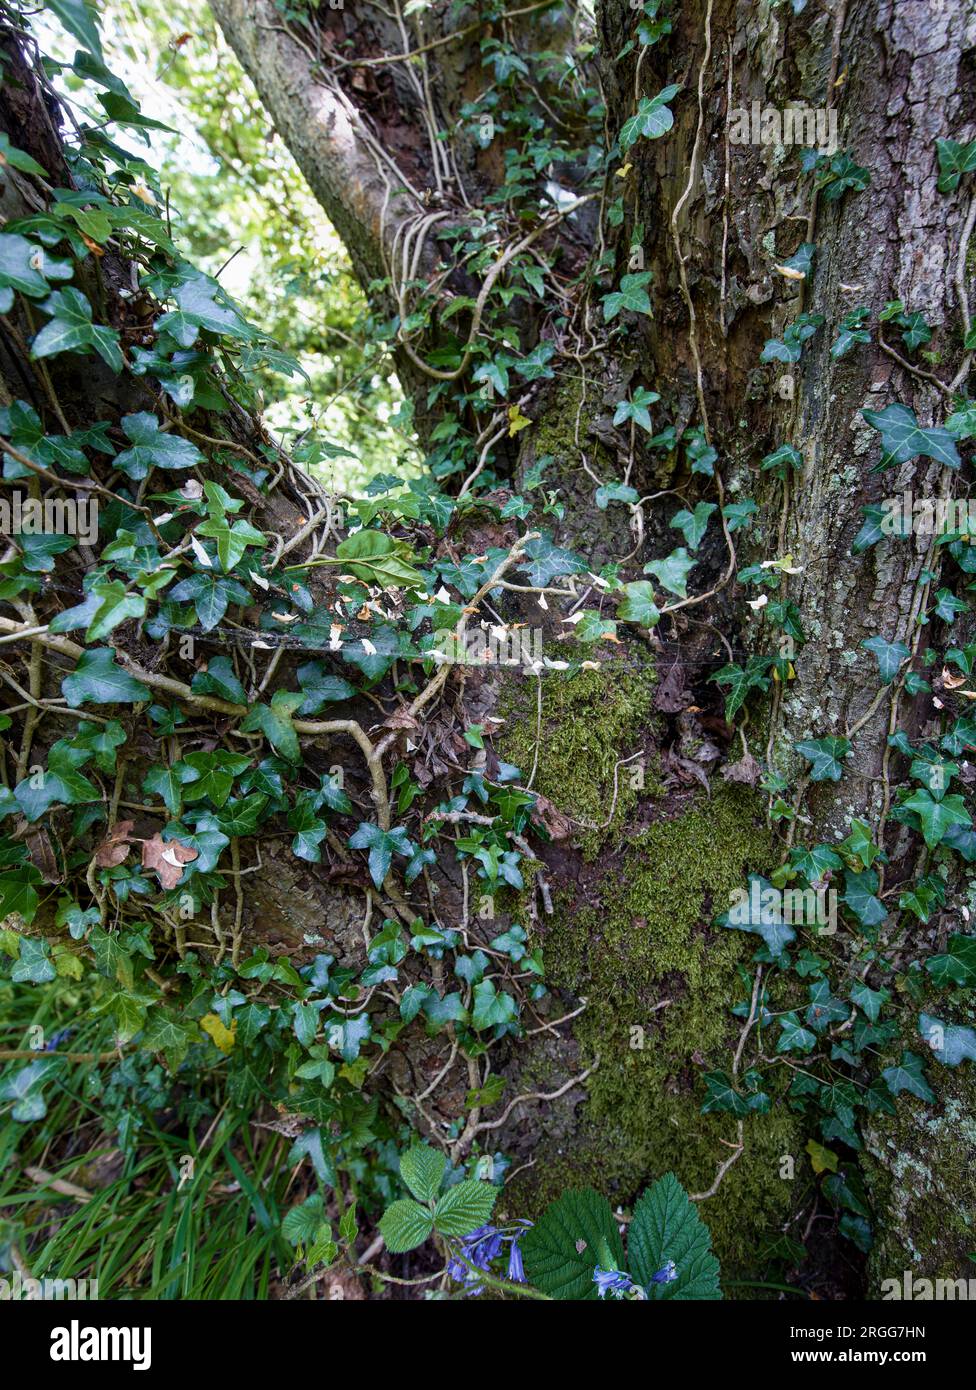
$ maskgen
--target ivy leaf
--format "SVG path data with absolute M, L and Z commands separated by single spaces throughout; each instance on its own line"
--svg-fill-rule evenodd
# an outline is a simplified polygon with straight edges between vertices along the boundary
M 901 805 L 918 815 L 926 845 L 932 850 L 943 840 L 948 829 L 955 825 L 970 826 L 972 821 L 961 796 L 956 794 L 945 796 L 940 800 L 935 800 L 927 790 L 919 789 Z
M 767 339 L 759 360 L 763 363 L 778 361 L 786 363 L 794 363 L 800 360 L 804 343 L 814 334 L 824 321 L 822 314 L 801 313 L 784 331 L 783 340 Z
M 881 540 L 893 537 L 904 538 L 904 531 L 900 516 L 894 518 L 896 525 L 892 527 L 892 513 L 887 507 L 876 505 L 868 505 L 860 508 L 865 519 L 851 546 L 851 553 L 856 554 L 862 553 Z
M 693 551 L 697 549 L 706 531 L 709 519 L 717 509 L 717 504 L 703 501 L 696 504 L 693 512 L 683 508 L 668 522 L 672 528 L 680 529 L 685 537 L 688 548 Z
M 304 664 L 297 669 L 297 677 L 304 696 L 303 702 L 297 712 L 302 716 L 312 715 L 321 711 L 326 704 L 351 699 L 355 694 L 355 688 L 346 680 L 330 672 L 322 662 L 316 660 Z
M 748 888 L 737 890 L 735 898 L 728 911 L 716 917 L 716 924 L 726 928 L 741 930 L 760 935 L 773 956 L 779 956 L 787 944 L 794 940 L 796 934 L 792 926 L 785 921 L 782 912 L 782 894 L 765 878 L 754 874 L 748 876 Z
M 954 469 L 960 468 L 961 462 L 953 436 L 944 428 L 922 429 L 918 424 L 914 411 L 900 403 L 892 403 L 881 412 L 862 410 L 863 419 L 881 434 L 882 455 L 876 471 L 882 471 L 895 465 L 905 463 L 920 455 L 931 458 L 937 462 Z
M 189 802 L 207 798 L 217 807 L 223 806 L 231 791 L 234 779 L 248 767 L 247 755 L 218 751 L 212 752 L 201 751 L 188 753 L 182 763 L 178 765 L 183 781 L 189 788 L 185 796 Z
M 178 603 L 192 601 L 197 618 L 204 631 L 209 632 L 220 623 L 231 603 L 246 605 L 251 602 L 251 596 L 243 586 L 235 580 L 209 572 L 192 574 L 173 587 L 169 594 L 171 600 Z
M 751 497 L 742 502 L 730 503 L 723 507 L 723 515 L 725 519 L 730 533 L 734 532 L 749 524 L 751 517 L 759 512 L 758 504 Z
M 303 1131 L 298 1137 L 289 1152 L 288 1161 L 289 1166 L 299 1163 L 307 1157 L 310 1161 L 319 1181 L 333 1187 L 336 1181 L 334 1166 L 323 1142 L 323 1131 L 317 1127 Z M 317 1232 L 321 1216 L 319 1214 L 312 1236 Z M 286 1221 L 297 1211 L 302 1208 L 294 1208 L 288 1214 Z M 284 1222 L 281 1228 L 286 1238 L 291 1238 L 284 1230 Z
M 196 533 L 216 540 L 218 557 L 225 572 L 229 571 L 241 560 L 248 546 L 263 548 L 267 545 L 267 540 L 263 533 L 243 519 L 235 521 L 231 524 L 225 516 L 220 515 L 210 518 L 196 527 Z
M 431 1212 L 416 1202 L 406 1199 L 401 1199 L 391 1204 L 380 1219 L 379 1226 L 388 1250 L 394 1254 L 404 1253 L 421 1245 L 433 1231 L 433 1216 Z
M 883 684 L 888 685 L 893 681 L 902 664 L 910 655 L 910 650 L 907 645 L 901 642 L 889 642 L 880 635 L 876 635 L 861 642 L 862 647 L 874 655 L 878 663 L 880 677 Z
M 50 533 L 20 534 L 17 539 L 22 551 L 24 570 L 33 573 L 51 573 L 54 568 L 53 556 L 71 550 L 75 545 L 75 538 L 68 535 Z
M 945 987 L 951 983 L 961 987 L 970 988 L 976 985 L 976 937 L 958 933 L 951 933 L 945 953 L 933 956 L 925 961 L 925 967 L 937 986 Z
M 160 796 L 171 816 L 175 818 L 180 815 L 182 808 L 182 786 L 196 775 L 190 767 L 178 764 L 173 766 L 158 765 L 150 768 L 143 779 L 142 786 L 145 792 Z
M 38 984 L 49 983 L 56 978 L 56 971 L 49 958 L 49 948 L 46 941 L 25 937 L 19 937 L 19 956 L 11 969 L 11 980 L 17 983 L 27 983 Z
M 904 1050 L 899 1064 L 884 1069 L 881 1074 L 891 1094 L 897 1096 L 904 1090 L 926 1102 L 934 1102 L 936 1098 L 925 1077 L 922 1059 L 908 1050 Z
M 803 1053 L 809 1053 L 816 1045 L 817 1039 L 815 1034 L 802 1026 L 796 1011 L 789 1011 L 778 1018 L 782 1030 L 776 1049 L 777 1053 L 796 1051 Z
M 157 333 L 166 333 L 184 349 L 194 346 L 201 329 L 245 341 L 254 337 L 254 332 L 241 317 L 217 281 L 199 272 L 195 272 L 172 292 L 178 308 L 161 316 L 155 324 Z
M 101 793 L 95 785 L 77 771 L 78 764 L 87 760 L 88 755 L 75 749 L 66 740 L 59 740 L 49 751 L 47 771 L 30 775 L 16 787 L 15 796 L 28 822 L 33 823 L 40 819 L 53 804 L 73 805 L 90 803 L 101 799 Z
M 151 698 L 150 690 L 115 663 L 115 652 L 109 648 L 95 648 L 84 651 L 73 672 L 62 680 L 61 689 L 70 706 L 75 709 L 84 704 L 137 703 Z
M 491 1215 L 499 1190 L 493 1183 L 477 1180 L 464 1180 L 448 1189 L 437 1201 L 434 1212 L 434 1227 L 440 1234 L 459 1237 L 469 1234 L 486 1223 Z
M 958 1066 L 963 1059 L 976 1060 L 976 1032 L 972 1028 L 948 1024 L 939 1018 L 922 1013 L 919 1019 L 920 1034 L 937 1059 L 945 1065 L 952 1067 Z
M 363 1013 L 357 1016 L 345 1019 L 340 1022 L 332 1021 L 328 1027 L 331 1045 L 338 1047 L 344 1062 L 351 1064 L 358 1059 L 362 1046 L 370 1037 L 372 1025 L 368 1014 Z
M 217 656 L 209 659 L 206 669 L 195 674 L 191 681 L 191 691 L 196 694 L 208 694 L 238 705 L 247 705 L 245 689 L 235 674 L 230 658 L 225 656 Z
M 810 1004 L 807 1009 L 806 1024 L 817 1033 L 822 1033 L 833 1023 L 844 1022 L 851 1012 L 845 1002 L 832 994 L 829 983 L 824 977 L 811 982 L 809 989 Z
M 586 568 L 584 562 L 572 552 L 554 545 L 550 536 L 545 533 L 526 543 L 524 550 L 527 560 L 517 568 L 528 576 L 528 583 L 535 587 L 546 588 L 555 577 L 579 572 Z
M 394 853 L 407 858 L 412 857 L 413 847 L 403 827 L 396 827 L 390 832 L 382 831 L 378 825 L 362 822 L 347 843 L 352 848 L 364 848 L 369 850 L 368 865 L 374 885 L 381 888 L 389 872 Z
M 103 772 L 112 772 L 116 770 L 117 755 L 116 750 L 127 742 L 128 736 L 120 722 L 116 720 L 109 720 L 106 724 L 80 721 L 74 737 L 71 742 L 74 747 L 94 753 L 95 765 Z
M 51 318 L 36 335 L 31 346 L 31 358 L 41 359 L 69 351 L 76 352 L 94 349 L 114 372 L 120 373 L 125 366 L 116 330 L 92 323 L 92 307 L 88 300 L 80 291 L 70 287 L 62 291 L 56 291 L 39 306 Z
M 643 572 L 652 574 L 656 577 L 663 588 L 681 598 L 687 598 L 687 577 L 698 561 L 688 555 L 687 549 L 679 547 L 664 559 L 651 561 L 643 567 Z
M 321 859 L 320 845 L 327 833 L 327 823 L 318 817 L 308 800 L 300 800 L 288 814 L 288 825 L 295 833 L 292 843 L 292 851 L 297 857 L 309 862 L 318 863 Z
M 830 847 L 824 844 L 819 844 L 812 847 L 795 847 L 790 850 L 790 863 L 809 883 L 816 883 L 822 880 L 827 871 L 841 868 L 842 861 Z
M 72 278 L 73 268 L 70 263 L 49 257 L 45 250 L 27 238 L 13 233 L 0 233 L 0 285 L 6 291 L 12 305 L 12 296 L 8 291 L 15 290 L 34 298 L 47 294 L 50 290 L 49 279 L 63 280 Z M 3 312 L 9 312 L 9 307 Z
M 729 722 L 745 701 L 750 691 L 755 688 L 765 691 L 769 688 L 770 678 L 766 673 L 772 663 L 772 658 L 765 656 L 750 656 L 744 668 L 734 664 L 727 664 L 708 679 L 722 686 L 729 686 L 729 691 L 726 698 L 725 719 Z
M 520 1242 L 527 1279 L 534 1287 L 556 1299 L 595 1301 L 598 1296 L 593 1279 L 593 1271 L 601 1262 L 600 1249 L 606 1247 L 615 1267 L 622 1268 L 624 1263 L 623 1244 L 607 1198 L 590 1188 L 580 1190 L 569 1189 L 548 1206 L 534 1226 L 526 1231 Z
M 147 477 L 152 468 L 175 469 L 189 469 L 204 461 L 203 456 L 191 442 L 175 434 L 165 432 L 155 416 L 146 411 L 122 416 L 122 427 L 132 446 L 119 453 L 114 460 L 115 465 L 134 481 L 140 481 Z
M 301 760 L 301 751 L 298 737 L 291 720 L 305 697 L 300 693 L 278 690 L 272 697 L 270 706 L 260 703 L 252 707 L 240 726 L 242 732 L 263 732 L 274 750 L 294 764 Z
M 879 884 L 878 874 L 869 868 L 857 873 L 848 872 L 845 877 L 845 892 L 843 900 L 864 927 L 875 927 L 887 918 L 887 910 L 876 895 Z
M 88 598 L 96 600 L 89 626 L 85 636 L 86 642 L 99 642 L 123 621 L 144 617 L 146 610 L 146 599 L 142 595 L 128 593 L 126 586 L 121 580 L 104 580 L 93 585 Z
M 948 139 L 937 139 L 936 144 L 940 173 L 937 189 L 944 194 L 955 190 L 964 174 L 976 168 L 976 139 L 965 144 Z
M 159 1008 L 155 1008 L 150 1015 L 150 1019 L 142 1039 L 142 1046 L 146 1051 L 162 1053 L 165 1057 L 170 1070 L 175 1071 L 183 1061 L 191 1043 L 200 1040 L 196 1031 L 170 1011 Z
M 506 1025 L 517 1017 L 517 1005 L 512 996 L 503 990 L 497 990 L 492 981 L 483 979 L 473 990 L 472 1013 L 471 1022 L 475 1030 L 479 1031 Z
M 623 592 L 625 596 L 619 604 L 616 616 L 619 621 L 631 622 L 643 627 L 652 628 L 658 623 L 660 616 L 659 610 L 654 600 L 654 591 L 650 581 L 634 581 L 624 585 Z
M 615 501 L 631 504 L 639 500 L 639 494 L 637 490 L 630 486 L 618 483 L 599 487 L 596 491 L 595 498 L 599 510 L 606 510 L 609 503 Z
M 811 1137 L 806 1146 L 806 1151 L 809 1155 L 814 1172 L 818 1175 L 828 1171 L 837 1173 L 839 1161 L 837 1154 L 832 1150 L 822 1145 L 816 1140 Z
M 410 562 L 414 557 L 408 546 L 383 532 L 364 528 L 343 539 L 337 547 L 336 556 L 353 575 L 367 583 L 377 584 L 389 588 L 423 588 L 423 576 Z
M 785 481 L 791 470 L 801 471 L 803 467 L 803 456 L 796 448 L 788 444 L 783 444 L 764 457 L 761 462 L 761 470 L 771 472 L 779 479 Z
M 863 326 L 871 311 L 864 307 L 853 310 L 843 317 L 838 327 L 838 335 L 830 349 L 831 356 L 836 359 L 842 358 L 857 344 L 869 343 L 871 339 L 870 332 Z
M 40 899 L 35 887 L 43 881 L 40 873 L 32 863 L 24 862 L 0 872 L 0 920 L 14 913 L 19 914 L 28 925 L 33 921 Z
M 701 1108 L 701 1113 L 729 1113 L 740 1118 L 752 1113 L 767 1113 L 771 1103 L 769 1096 L 761 1091 L 745 1097 L 736 1089 L 732 1078 L 720 1071 L 704 1073 L 703 1078 L 707 1092 L 706 1099 Z
M 841 760 L 847 757 L 851 750 L 850 740 L 840 736 L 832 735 L 816 740 L 802 740 L 794 745 L 795 750 L 811 763 L 810 776 L 812 782 L 828 781 L 840 782 L 843 771 Z
M 649 406 L 660 401 L 660 394 L 639 386 L 632 393 L 631 398 L 618 401 L 612 423 L 616 427 L 630 420 L 650 434 L 654 433 Z
M 672 84 L 667 86 L 652 98 L 642 97 L 639 102 L 637 112 L 622 124 L 619 138 L 621 149 L 625 152 L 633 146 L 639 138 L 658 139 L 673 127 L 673 114 L 667 105 L 680 91 L 680 85 Z
M 641 1197 L 635 1207 L 628 1233 L 628 1262 L 630 1271 L 651 1300 L 719 1300 L 722 1296 L 719 1281 L 719 1264 L 711 1250 L 711 1238 L 706 1224 L 673 1173 L 668 1173 L 656 1181 Z M 667 1266 L 673 1261 L 677 1277 L 670 1282 L 654 1283 L 653 1276 Z
M 646 287 L 651 281 L 651 272 L 641 272 L 634 274 L 623 275 L 618 291 L 610 292 L 602 298 L 605 322 L 610 322 L 624 310 L 651 316 L 651 306 Z

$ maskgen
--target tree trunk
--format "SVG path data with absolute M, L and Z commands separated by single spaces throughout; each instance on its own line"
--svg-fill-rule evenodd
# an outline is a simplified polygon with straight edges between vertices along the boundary
M 966 393 L 959 334 L 969 328 L 967 249 L 973 206 L 970 189 L 939 193 L 936 139 L 966 140 L 973 132 L 972 11 L 965 6 L 916 2 L 754 7 L 713 1 L 681 5 L 667 41 L 628 49 L 640 12 L 609 2 L 598 9 L 599 73 L 606 97 L 608 140 L 618 137 L 638 98 L 680 81 L 674 127 L 665 139 L 636 141 L 606 178 L 605 203 L 623 193 L 622 224 L 605 232 L 617 274 L 650 269 L 653 307 L 573 372 L 573 365 L 524 409 L 534 418 L 511 472 L 517 482 L 535 457 L 552 452 L 571 502 L 562 533 L 570 544 L 585 538 L 599 561 L 630 548 L 624 527 L 594 507 L 584 465 L 606 481 L 631 459 L 608 419 L 628 385 L 659 390 L 677 427 L 697 424 L 717 450 L 727 498 L 756 497 L 762 511 L 751 532 L 738 532 L 738 564 L 793 556 L 778 596 L 795 602 L 806 638 L 791 678 L 755 709 L 747 731 L 750 750 L 764 764 L 794 778 L 805 766 L 792 750 L 797 740 L 853 735 L 843 782 L 800 783 L 811 834 L 841 838 L 853 813 L 877 827 L 889 852 L 888 883 L 905 884 L 919 871 L 919 840 L 887 819 L 905 764 L 885 741 L 900 726 L 914 741 L 938 729 L 939 704 L 905 696 L 903 674 L 879 694 L 877 664 L 861 642 L 878 635 L 920 653 L 939 555 L 927 534 L 851 552 L 867 507 L 911 487 L 916 497 L 944 496 L 952 476 L 933 459 L 917 458 L 879 476 L 877 439 L 860 412 L 903 401 L 925 427 L 943 423 L 953 391 Z M 649 1174 L 671 1166 L 692 1186 L 709 1188 L 730 1122 L 698 1114 L 694 1068 L 716 1066 L 737 1035 L 718 1021 L 739 953 L 720 932 L 703 927 L 745 865 L 757 870 L 780 857 L 757 822 L 757 794 L 714 782 L 706 794 L 669 778 L 658 789 L 619 794 L 609 825 L 562 842 L 545 856 L 553 875 L 555 912 L 542 926 L 554 981 L 588 1002 L 568 1047 L 545 1035 L 515 1064 L 544 1090 L 581 1060 L 598 1064 L 583 1107 L 576 1089 L 546 1107 L 537 1128 L 523 1114 L 501 1134 L 534 1169 L 523 1181 L 549 1189 L 583 1174 L 627 1198 Z M 401 200 L 419 222 L 421 204 L 461 218 L 457 184 L 436 182 L 417 130 L 420 101 L 393 55 L 404 52 L 408 31 L 390 34 L 371 12 L 327 16 L 314 40 L 270 33 L 259 6 L 214 0 L 214 10 L 328 214 L 340 227 L 358 180 L 336 108 L 351 110 L 357 152 L 366 129 L 408 167 L 420 201 Z M 544 686 L 537 788 L 575 821 L 602 822 L 618 760 L 640 752 L 649 765 L 695 740 L 682 725 L 682 691 L 714 709 L 704 677 L 721 662 L 716 625 L 739 652 L 768 650 L 783 638 L 725 587 L 697 614 L 676 614 L 666 640 L 652 648 L 659 684 L 628 675 L 607 704 L 598 680 L 576 691 Z M 971 1184 L 940 1192 L 930 1164 L 953 1114 L 973 1115 L 973 1087 L 955 1075 L 932 1120 L 905 1125 L 878 1114 L 865 1127 L 884 1260 L 875 1254 L 876 1278 L 919 1259 L 960 1275 L 974 1209 Z M 802 1159 L 803 1120 L 782 1109 L 748 1123 L 745 1151 L 723 1179 L 721 1205 L 733 1214 L 746 1203 L 766 1236 L 810 1204 L 809 1183 L 783 1181 L 781 1155 Z M 758 127 L 744 144 L 734 124 L 754 107 L 806 107 L 838 122 L 838 146 L 870 173 L 870 189 L 834 198 L 798 172 L 798 151 Z M 424 46 L 423 93 L 448 131 L 479 80 L 469 42 L 438 43 L 453 23 L 432 15 L 408 35 L 411 49 Z M 896 298 L 932 327 L 937 366 L 912 359 L 889 326 L 843 357 L 829 352 L 842 317 L 863 305 L 871 323 Z M 805 309 L 826 319 L 797 363 L 760 363 L 763 347 Z M 533 756 L 533 691 L 500 691 L 514 760 Z M 640 493 L 688 482 L 687 464 L 638 456 L 632 477 Z M 483 195 L 498 164 L 453 141 L 458 166 Z M 801 451 L 803 468 L 780 482 L 756 462 L 787 442 Z M 641 556 L 656 554 L 673 502 L 647 506 Z M 377 227 L 377 188 L 348 243 L 357 258 L 364 225 L 393 252 L 398 232 Z M 745 1260 L 751 1236 L 719 1231 L 720 1252 Z M 706 555 L 710 585 L 722 581 L 726 550 L 715 540 Z M 804 243 L 817 246 L 805 279 L 786 265 Z M 545 15 L 520 20 L 535 47 L 545 46 Z M 948 916 L 923 929 L 931 942 L 944 943 Z M 935 1249 L 913 1233 L 924 1224 L 943 1231 Z M 484 37 L 504 34 L 503 25 L 470 25 Z M 333 61 L 337 51 L 368 64 L 354 69 Z

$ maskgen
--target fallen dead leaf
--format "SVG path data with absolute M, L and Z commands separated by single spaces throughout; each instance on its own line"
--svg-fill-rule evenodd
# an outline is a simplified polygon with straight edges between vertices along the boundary
M 131 820 L 118 821 L 107 834 L 98 847 L 95 854 L 95 862 L 100 867 L 106 868 L 115 867 L 123 863 L 128 856 L 132 830 L 135 822 Z
M 167 890 L 175 887 L 182 876 L 184 866 L 199 857 L 199 853 L 196 849 L 177 840 L 163 841 L 158 833 L 150 839 L 142 841 L 142 867 L 154 870 L 158 875 L 161 886 Z

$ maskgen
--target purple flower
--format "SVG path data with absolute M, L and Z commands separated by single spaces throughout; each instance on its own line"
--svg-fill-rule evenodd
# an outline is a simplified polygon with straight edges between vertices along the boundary
M 482 1292 L 484 1286 L 475 1270 L 488 1271 L 490 1263 L 502 1250 L 504 1239 L 499 1229 L 487 1223 L 460 1239 L 459 1254 L 462 1258 L 453 1257 L 446 1268 L 451 1278 L 467 1287 L 469 1294 L 476 1296 Z
M 629 1275 L 621 1271 L 613 1270 L 606 1270 L 596 1267 L 593 1274 L 593 1282 L 597 1284 L 598 1295 L 602 1300 L 608 1291 L 619 1297 L 633 1286 L 633 1282 Z
M 651 1276 L 650 1283 L 655 1284 L 663 1284 L 672 1282 L 677 1279 L 677 1272 L 675 1264 L 673 1260 L 669 1260 L 664 1267 Z
M 526 1282 L 521 1253 L 517 1242 L 532 1223 L 525 1220 L 518 1220 L 514 1233 L 507 1233 L 490 1224 L 482 1226 L 460 1239 L 457 1252 L 448 1263 L 447 1272 L 454 1281 L 463 1283 L 471 1296 L 479 1295 L 485 1286 L 477 1271 L 490 1272 L 490 1263 L 501 1254 L 505 1243 L 510 1242 L 508 1273 L 509 1279 L 514 1282 Z

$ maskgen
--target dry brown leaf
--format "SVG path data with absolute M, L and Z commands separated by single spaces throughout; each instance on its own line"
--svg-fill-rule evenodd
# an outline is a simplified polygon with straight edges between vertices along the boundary
M 158 875 L 161 886 L 165 889 L 173 889 L 177 884 L 182 876 L 184 865 L 199 857 L 199 853 L 196 849 L 177 840 L 163 841 L 158 833 L 150 839 L 142 841 L 142 867 L 154 870 Z
M 95 862 L 99 867 L 108 868 L 115 867 L 123 863 L 128 856 L 130 845 L 131 834 L 134 824 L 133 820 L 124 820 L 116 823 L 101 842 L 95 853 Z
M 741 783 L 752 786 L 757 785 L 761 771 L 759 763 L 753 755 L 747 752 L 739 761 L 731 763 L 722 768 L 721 773 L 724 780 Z

